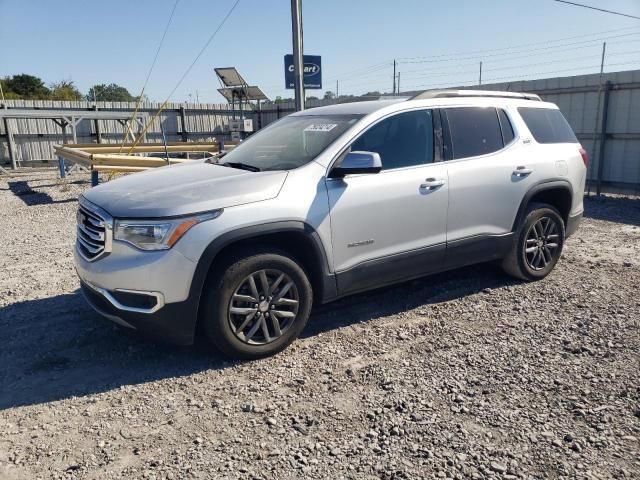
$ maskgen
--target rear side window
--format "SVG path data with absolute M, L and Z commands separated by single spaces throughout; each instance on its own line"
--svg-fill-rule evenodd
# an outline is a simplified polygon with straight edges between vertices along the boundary
M 478 156 L 494 152 L 503 148 L 503 142 L 501 129 L 496 109 L 492 107 L 461 107 L 444 109 L 447 121 L 444 126 L 448 131 L 448 141 L 445 145 L 445 159 L 447 160 Z
M 566 120 L 560 111 L 555 109 L 549 109 L 525 107 L 521 107 L 517 109 L 537 142 L 542 144 L 563 143 L 578 143 L 577 138 Z
M 502 135 L 504 145 L 508 145 L 514 138 L 514 132 L 511 124 L 506 113 L 503 109 L 498 109 L 498 113 Z
M 376 152 L 380 154 L 382 165 L 384 170 L 420 165 L 434 162 L 434 152 L 433 117 L 431 110 L 421 110 L 401 113 L 388 118 L 375 125 L 359 137 L 351 146 L 351 151 L 365 151 Z

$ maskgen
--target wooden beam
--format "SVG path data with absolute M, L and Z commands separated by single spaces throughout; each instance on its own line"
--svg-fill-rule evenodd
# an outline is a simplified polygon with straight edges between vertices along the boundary
M 92 165 L 112 165 L 121 166 L 144 167 L 158 167 L 167 165 L 166 159 L 157 157 L 142 157 L 102 154 L 94 154 L 92 160 Z M 170 159 L 170 164 L 175 164 L 189 162 L 193 160 L 179 159 Z
M 74 156 L 90 160 L 91 154 L 83 151 L 79 149 L 72 148 L 67 145 L 54 145 L 54 151 L 57 153 L 67 153 Z
M 62 158 L 76 162 L 80 163 L 87 166 L 91 166 L 91 154 L 84 152 L 80 150 L 71 149 L 63 146 L 56 145 L 54 148 L 55 155 Z
M 183 146 L 187 147 L 200 145 L 217 146 L 219 142 L 215 141 L 213 142 L 168 142 L 167 145 L 170 146 Z M 96 147 L 96 143 L 82 143 L 78 144 L 65 144 L 66 147 L 77 148 Z M 159 142 L 140 142 L 137 146 L 153 146 L 151 147 L 163 146 L 163 143 Z M 118 143 L 103 144 L 103 146 L 114 146 L 120 148 L 121 142 L 116 142 Z M 125 143 L 123 149 L 132 147 L 132 143 Z M 228 144 L 239 143 L 237 142 L 229 142 L 225 141 L 225 145 Z
M 208 145 L 167 145 L 167 152 L 207 152 L 218 153 L 218 146 L 216 145 L 206 144 Z M 80 150 L 91 153 L 116 153 L 122 152 L 126 153 L 126 147 L 121 150 L 120 146 L 116 145 L 110 146 L 103 145 L 98 146 L 94 145 L 90 147 L 82 147 Z M 160 153 L 164 152 L 164 146 L 161 144 L 156 144 L 152 146 L 145 145 L 143 146 L 137 145 L 132 151 L 132 153 Z
M 132 173 L 144 171 L 148 170 L 154 167 L 139 167 L 127 166 L 105 165 L 94 165 L 93 170 L 98 172 L 105 171 L 113 172 Z

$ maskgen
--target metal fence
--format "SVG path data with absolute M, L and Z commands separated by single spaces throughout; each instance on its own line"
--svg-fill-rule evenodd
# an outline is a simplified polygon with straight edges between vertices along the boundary
M 572 127 L 583 146 L 589 154 L 590 159 L 587 190 L 591 192 L 597 189 L 599 184 L 608 192 L 640 194 L 640 70 L 629 71 L 604 74 L 602 78 L 597 74 L 482 85 L 481 89 L 538 93 L 544 100 L 557 104 Z
M 20 167 L 53 160 L 53 145 L 64 143 L 117 143 L 122 141 L 125 130 L 122 120 L 96 118 L 95 112 L 121 112 L 125 119 L 135 111 L 136 103 L 130 102 L 41 101 L 37 100 L 6 100 L 0 109 L 0 166 L 15 163 Z M 159 116 L 153 120 L 146 134 L 146 141 L 161 142 L 163 128 L 167 141 L 198 141 L 229 140 L 228 123 L 234 114 L 228 104 L 175 104 L 168 104 Z M 242 111 L 244 116 L 253 120 L 254 128 L 258 129 L 295 110 L 293 103 L 269 104 Z M 36 110 L 40 114 L 46 112 L 55 113 L 59 118 L 26 118 L 11 118 L 12 113 Z M 161 106 L 161 103 L 144 103 L 139 110 L 138 115 L 149 121 Z M 332 101 L 313 100 L 308 103 L 309 107 L 328 104 Z M 72 114 L 78 123 L 72 125 Z M 141 131 L 141 125 L 136 125 L 136 132 Z M 240 117 L 240 111 L 236 110 L 235 115 Z M 81 117 L 85 111 L 87 119 Z
M 598 182 L 609 191 L 640 194 L 640 70 L 604 74 L 602 78 L 597 74 L 483 85 L 483 89 L 536 92 L 545 100 L 557 103 L 589 154 L 591 159 L 588 175 L 590 189 L 595 189 Z M 154 120 L 147 134 L 147 141 L 161 142 L 161 122 L 168 141 L 198 141 L 225 140 L 229 138 L 227 125 L 232 113 L 229 104 L 169 104 L 159 117 Z M 4 119 L 0 124 L 0 164 L 11 164 L 12 156 L 18 165 L 29 165 L 32 161 L 53 160 L 53 144 L 72 142 L 72 133 L 59 122 L 43 119 Z M 13 100 L 5 102 L 3 111 L 40 109 L 124 112 L 133 113 L 135 103 L 30 101 Z M 75 141 L 83 143 L 110 143 L 123 141 L 122 121 L 86 119 L 75 126 Z M 259 129 L 295 110 L 292 103 L 279 104 L 266 104 L 244 112 L 245 117 L 253 119 L 255 129 Z M 161 105 L 158 103 L 145 103 L 140 110 L 150 119 Z M 313 100 L 307 103 L 309 108 L 334 103 L 330 100 Z

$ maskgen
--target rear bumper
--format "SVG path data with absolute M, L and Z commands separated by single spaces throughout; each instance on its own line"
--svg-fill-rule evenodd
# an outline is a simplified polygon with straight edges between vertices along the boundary
M 565 234 L 567 238 L 576 232 L 582 220 L 583 216 L 583 211 L 578 214 L 573 216 L 569 216 L 566 225 Z
M 87 301 L 94 310 L 104 317 L 122 326 L 137 330 L 142 334 L 169 343 L 179 345 L 191 345 L 194 340 L 195 329 L 197 314 L 197 303 L 189 299 L 185 301 L 165 304 L 151 313 L 145 313 L 120 309 L 114 303 L 109 291 L 95 287 L 81 280 L 81 289 Z

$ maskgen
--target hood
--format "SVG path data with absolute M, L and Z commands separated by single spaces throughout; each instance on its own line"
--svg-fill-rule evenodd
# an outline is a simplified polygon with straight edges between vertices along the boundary
M 115 217 L 124 218 L 146 218 L 176 216 L 200 212 L 271 199 L 277 196 L 287 176 L 287 172 L 281 171 L 253 172 L 215 165 L 200 160 L 186 163 L 158 168 L 126 176 L 103 184 L 89 190 L 83 194 L 87 200 L 102 208 Z

